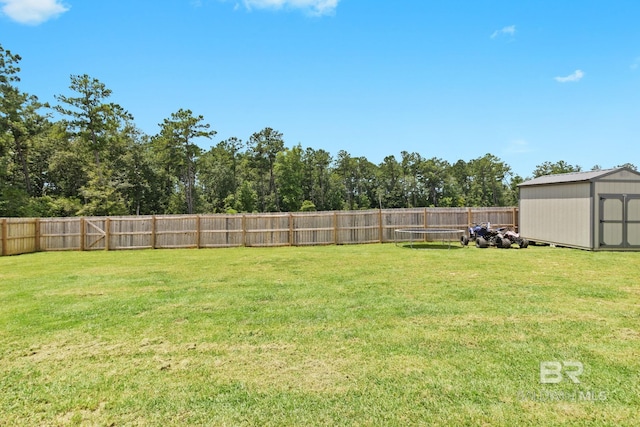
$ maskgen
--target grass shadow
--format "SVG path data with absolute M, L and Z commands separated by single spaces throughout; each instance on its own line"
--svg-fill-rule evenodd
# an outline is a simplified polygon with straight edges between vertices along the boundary
M 451 244 L 439 242 L 440 243 L 433 242 L 423 243 L 425 242 L 415 243 L 412 244 L 407 242 L 405 243 L 399 243 L 395 245 L 404 249 L 427 250 L 446 250 L 463 249 L 459 242 L 451 242 Z

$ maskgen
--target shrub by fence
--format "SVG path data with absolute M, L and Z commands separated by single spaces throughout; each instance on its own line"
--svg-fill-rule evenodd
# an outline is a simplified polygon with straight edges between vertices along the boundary
M 92 217 L 52 218 L 0 218 L 1 255 L 11 255 L 41 251 L 77 250 L 112 250 L 154 248 L 203 248 L 249 246 L 291 246 L 376 243 L 394 242 L 396 238 L 394 230 L 401 228 L 450 229 L 464 229 L 474 223 L 488 222 L 497 227 L 503 226 L 517 229 L 518 208 L 416 208 L 412 209 L 392 209 L 357 211 L 342 211 L 291 213 L 186 215 L 162 216 Z

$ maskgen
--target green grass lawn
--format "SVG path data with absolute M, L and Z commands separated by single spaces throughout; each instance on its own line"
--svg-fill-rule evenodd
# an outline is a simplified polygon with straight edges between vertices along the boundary
M 387 244 L 349 246 L 44 253 L 0 258 L 0 425 L 302 425 L 620 425 L 637 426 L 640 421 L 640 253 L 598 253 L 549 247 L 503 250 L 434 246 L 420 251 Z M 566 367 L 560 383 L 541 383 L 540 362 L 580 362 L 584 369 L 576 384 L 568 376 L 575 367 Z

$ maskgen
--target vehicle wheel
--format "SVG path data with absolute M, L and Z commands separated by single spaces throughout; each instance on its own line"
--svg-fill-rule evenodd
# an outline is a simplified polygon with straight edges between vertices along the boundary
M 469 242 L 469 238 L 468 237 L 463 235 L 462 237 L 461 235 L 460 241 L 462 245 L 463 246 L 467 246 Z
M 519 244 L 519 247 L 522 248 L 527 248 L 529 244 L 529 241 L 526 239 L 522 239 Z
M 482 237 L 478 237 L 476 240 L 476 247 L 479 248 L 487 248 L 489 245 L 487 241 Z
M 511 247 L 512 244 L 511 240 L 505 237 L 505 238 L 502 239 L 502 248 L 503 248 L 507 249 Z

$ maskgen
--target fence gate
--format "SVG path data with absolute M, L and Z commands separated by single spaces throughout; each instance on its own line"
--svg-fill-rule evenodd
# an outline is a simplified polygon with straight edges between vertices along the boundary
M 85 250 L 105 250 L 107 243 L 106 222 L 106 220 L 101 218 L 86 218 L 84 222 L 83 239 L 84 237 L 83 248 Z
M 625 248 L 631 248 L 640 247 L 640 195 L 614 194 L 600 196 L 599 221 L 600 247 Z

